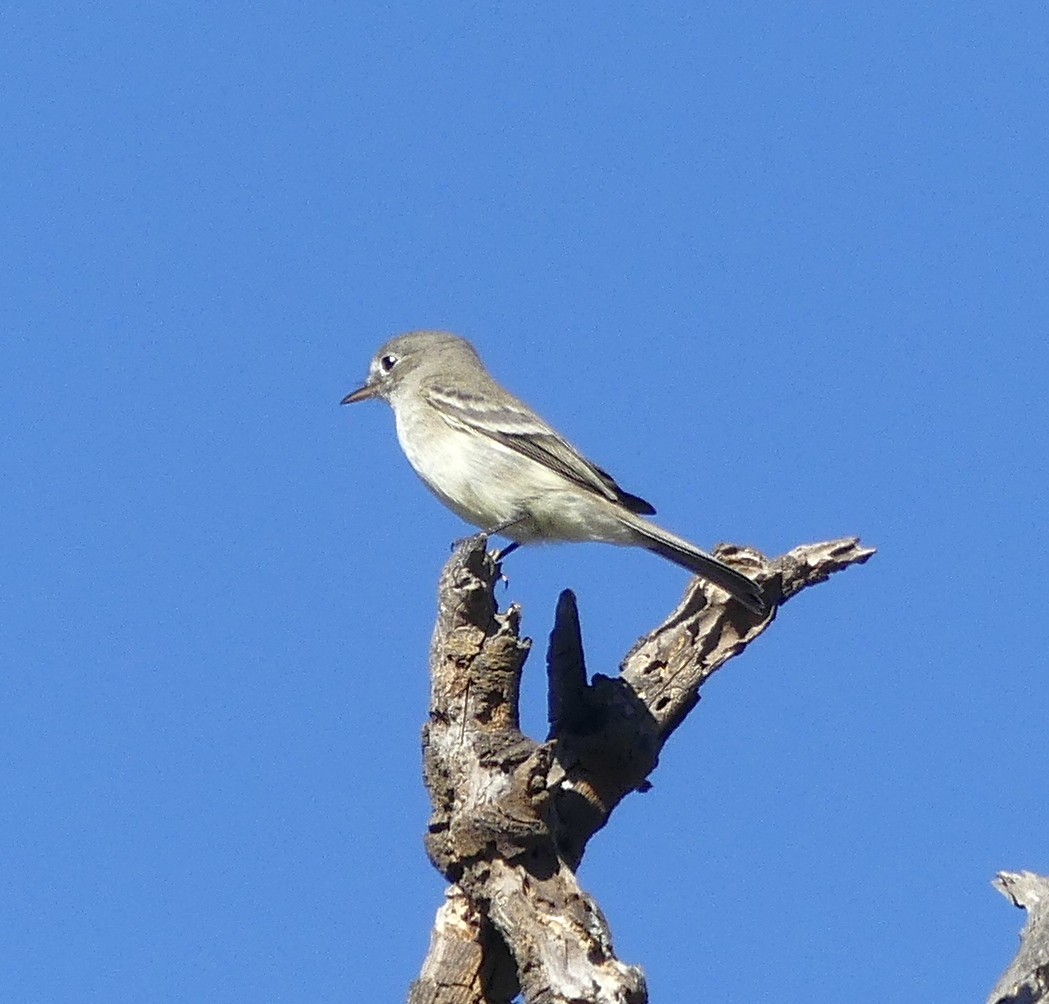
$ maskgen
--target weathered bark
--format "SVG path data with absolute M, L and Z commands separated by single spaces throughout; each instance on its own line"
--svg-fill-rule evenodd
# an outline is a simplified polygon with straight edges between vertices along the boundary
M 519 992 L 515 966 L 499 933 L 459 886 L 452 884 L 446 892 L 446 903 L 437 911 L 428 955 L 419 979 L 413 987 L 411 1001 L 415 1004 L 509 1004 Z
M 1016 906 L 1027 910 L 1027 921 L 1021 936 L 1021 945 L 1016 957 L 999 981 L 988 999 L 988 1004 L 1038 1004 L 1049 999 L 1049 879 L 1030 872 L 1013 873 L 1000 872 L 992 884 Z
M 648 995 L 641 971 L 616 959 L 607 923 L 596 904 L 577 884 L 575 873 L 588 842 L 627 793 L 644 788 L 665 742 L 698 701 L 701 684 L 772 624 L 779 606 L 802 589 L 874 554 L 853 539 L 803 546 L 773 561 L 750 549 L 722 547 L 717 555 L 758 581 L 769 604 L 769 614 L 759 618 L 719 590 L 694 579 L 669 620 L 641 639 L 626 657 L 616 678 L 597 675 L 588 683 L 574 595 L 565 590 L 559 602 L 548 653 L 550 734 L 543 744 L 526 737 L 519 729 L 518 698 L 521 674 L 531 643 L 519 636 L 519 609 L 498 613 L 493 593 L 500 572 L 481 539 L 474 538 L 459 547 L 442 572 L 437 623 L 431 648 L 431 707 L 423 738 L 425 780 L 434 807 L 426 842 L 431 861 L 453 884 L 435 922 L 430 951 L 409 998 L 410 1004 L 505 1004 L 519 992 L 529 1004 L 645 1004 Z

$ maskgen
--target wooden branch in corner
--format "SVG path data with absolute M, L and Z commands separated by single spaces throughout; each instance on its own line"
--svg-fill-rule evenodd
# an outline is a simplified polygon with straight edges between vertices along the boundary
M 427 960 L 409 995 L 409 1004 L 508 1004 L 519 991 L 528 1004 L 643 1004 L 649 999 L 641 971 L 616 959 L 608 926 L 596 903 L 579 886 L 574 875 L 587 843 L 627 792 L 644 787 L 667 738 L 696 704 L 702 683 L 773 623 L 777 607 L 803 589 L 848 566 L 865 562 L 874 552 L 852 539 L 803 546 L 773 561 L 750 549 L 722 547 L 717 555 L 760 582 L 771 612 L 759 618 L 717 589 L 695 579 L 669 620 L 639 641 L 625 659 L 618 678 L 598 676 L 588 683 L 574 595 L 562 593 L 548 653 L 550 736 L 541 744 L 519 732 L 518 699 L 521 674 L 531 643 L 520 637 L 518 608 L 499 613 L 493 596 L 499 568 L 474 538 L 461 544 L 441 574 L 438 615 L 430 655 L 432 684 L 429 720 L 423 734 L 424 776 L 433 807 L 426 843 L 432 862 L 453 885 L 437 917 Z
M 1049 878 L 1029 872 L 1013 873 L 1000 871 L 992 885 L 1016 906 L 1027 910 L 1027 921 L 1021 936 L 1021 945 L 1016 957 L 999 981 L 988 999 L 988 1004 L 1036 1004 L 1049 1000 Z

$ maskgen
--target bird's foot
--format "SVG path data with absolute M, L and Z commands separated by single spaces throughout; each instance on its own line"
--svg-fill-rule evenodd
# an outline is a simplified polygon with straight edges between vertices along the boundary
M 480 543 L 487 546 L 487 542 L 493 532 L 482 531 L 475 534 L 453 541 L 450 550 L 454 551 L 467 544 Z M 498 550 L 489 553 L 495 565 L 499 566 L 508 555 L 520 547 L 520 542 L 513 541 L 506 546 Z M 509 580 L 500 567 L 498 579 L 508 586 Z
M 467 544 L 476 543 L 482 543 L 486 544 L 489 536 L 487 532 L 482 531 L 471 535 L 457 539 L 452 542 L 450 546 L 450 551 L 454 551 Z

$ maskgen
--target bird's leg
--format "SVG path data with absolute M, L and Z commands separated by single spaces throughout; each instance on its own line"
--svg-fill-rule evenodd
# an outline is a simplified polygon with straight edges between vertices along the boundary
M 512 541 L 510 544 L 496 552 L 492 557 L 497 564 L 502 562 L 508 555 L 520 547 L 520 543 L 516 541 Z
M 452 545 L 452 550 L 469 541 L 487 542 L 490 537 L 502 534 L 507 530 L 511 528 L 519 521 L 519 516 L 508 520 L 489 530 L 483 530 L 471 536 L 457 540 Z M 508 555 L 520 547 L 520 542 L 512 541 L 507 546 L 493 553 L 493 558 L 496 563 L 500 562 Z
M 520 522 L 520 517 L 516 517 L 506 520 L 494 527 L 483 532 L 487 536 L 493 536 L 502 534 L 507 530 Z
M 512 540 L 507 546 L 497 551 L 493 555 L 494 561 L 498 564 L 511 553 L 520 547 L 520 541 Z M 515 517 L 486 532 L 491 536 L 499 534 L 503 534 L 520 521 L 520 517 Z

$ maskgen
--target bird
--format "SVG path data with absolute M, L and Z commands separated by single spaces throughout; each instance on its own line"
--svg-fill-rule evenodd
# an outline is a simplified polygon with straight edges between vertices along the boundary
M 413 331 L 388 340 L 373 356 L 365 383 L 341 399 L 344 405 L 371 399 L 384 399 L 393 409 L 398 440 L 407 459 L 426 486 L 453 512 L 487 536 L 505 536 L 512 542 L 496 556 L 499 561 L 521 545 L 536 542 L 599 542 L 645 548 L 724 590 L 755 615 L 763 616 L 769 610 L 757 583 L 710 554 L 646 519 L 656 511 L 648 501 L 621 488 L 610 474 L 592 462 L 529 407 L 501 386 L 489 373 L 473 345 L 455 334 L 441 331 Z

